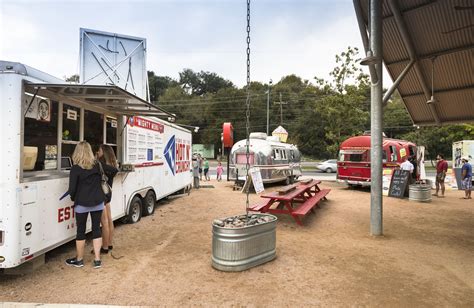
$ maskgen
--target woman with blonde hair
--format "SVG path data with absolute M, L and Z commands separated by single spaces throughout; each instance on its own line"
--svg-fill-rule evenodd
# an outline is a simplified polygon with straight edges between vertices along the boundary
M 107 255 L 108 251 L 113 249 L 112 240 L 113 238 L 114 226 L 112 218 L 110 203 L 112 197 L 112 193 L 106 195 L 105 207 L 101 217 L 102 233 L 102 247 L 99 251 L 102 253 Z M 118 165 L 116 157 L 114 151 L 110 145 L 101 144 L 97 153 L 97 157 L 103 168 L 104 172 L 108 179 L 108 185 L 112 188 L 113 183 L 113 179 L 118 171 Z
M 83 140 L 77 144 L 72 157 L 73 165 L 70 171 L 69 184 L 68 192 L 74 204 L 77 230 L 76 239 L 76 257 L 65 260 L 67 265 L 78 267 L 84 267 L 83 261 L 85 244 L 85 235 L 87 219 L 90 213 L 92 224 L 93 245 L 95 257 L 93 263 L 94 268 L 101 268 L 100 250 L 102 243 L 100 224 L 102 213 L 104 206 L 105 195 L 101 186 L 101 173 L 89 143 Z

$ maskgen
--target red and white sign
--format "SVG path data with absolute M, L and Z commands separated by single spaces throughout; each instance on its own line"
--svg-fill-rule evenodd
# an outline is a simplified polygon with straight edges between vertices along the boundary
M 131 127 L 139 127 L 155 131 L 161 133 L 165 132 L 164 131 L 164 125 L 160 123 L 158 123 L 137 116 L 133 117 L 130 117 L 128 122 Z

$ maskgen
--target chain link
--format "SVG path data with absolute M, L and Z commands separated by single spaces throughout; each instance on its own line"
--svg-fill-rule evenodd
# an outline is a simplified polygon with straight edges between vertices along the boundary
M 249 139 L 250 131 L 250 0 L 247 0 L 247 29 L 246 27 L 247 35 L 247 40 L 246 38 L 247 46 L 246 52 L 247 58 L 246 64 L 247 66 L 247 85 L 246 89 L 247 93 L 246 104 L 246 138 L 247 136 L 246 143 L 246 180 L 250 181 L 249 177 L 250 161 L 250 149 L 249 151 L 250 143 L 250 137 Z M 246 213 L 248 216 L 249 208 L 249 199 L 250 187 L 247 187 L 246 198 Z

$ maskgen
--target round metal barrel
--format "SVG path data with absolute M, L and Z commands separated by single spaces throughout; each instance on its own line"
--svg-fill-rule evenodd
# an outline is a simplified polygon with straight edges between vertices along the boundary
M 431 202 L 431 185 L 427 184 L 414 184 L 409 186 L 409 200 L 421 202 Z
M 276 231 L 277 217 L 266 214 L 255 214 L 261 216 L 269 216 L 273 219 L 271 221 L 255 225 L 236 228 L 227 228 L 214 225 L 212 227 L 213 238 L 212 239 L 212 266 L 216 269 L 223 271 L 242 271 L 272 260 L 276 257 Z

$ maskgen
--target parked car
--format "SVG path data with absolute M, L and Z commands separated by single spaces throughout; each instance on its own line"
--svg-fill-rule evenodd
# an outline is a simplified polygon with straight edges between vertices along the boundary
M 329 173 L 333 173 L 337 171 L 337 160 L 335 159 L 331 159 L 318 164 L 316 167 L 318 169 L 325 172 Z

